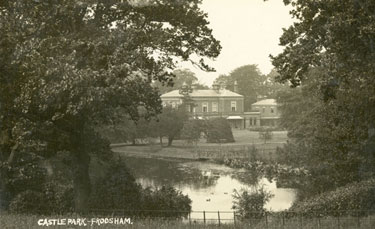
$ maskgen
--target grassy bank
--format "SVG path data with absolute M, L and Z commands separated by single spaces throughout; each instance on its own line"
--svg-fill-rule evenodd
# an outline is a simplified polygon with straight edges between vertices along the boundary
M 142 157 L 165 157 L 191 159 L 210 159 L 237 158 L 244 158 L 259 159 L 265 161 L 272 160 L 276 160 L 277 156 L 275 152 L 277 147 L 282 147 L 287 139 L 287 133 L 284 131 L 274 132 L 273 138 L 265 143 L 260 139 L 258 132 L 254 132 L 246 130 L 234 130 L 233 133 L 236 142 L 223 144 L 213 143 L 206 143 L 203 138 L 197 145 L 186 145 L 184 141 L 180 140 L 173 141 L 173 146 L 169 147 L 162 147 L 158 144 L 154 144 L 138 145 L 136 146 L 119 144 L 112 147 L 113 151 L 123 155 Z
M 43 216 L 27 215 L 16 215 L 2 214 L 0 217 L 0 228 L 8 229 L 9 228 L 89 228 L 130 228 L 139 229 L 154 228 L 177 229 L 190 228 L 188 229 L 211 228 L 219 228 L 218 224 L 206 224 L 192 222 L 190 225 L 188 221 L 183 222 L 176 220 L 150 219 L 131 219 L 131 224 L 117 224 L 119 225 L 108 224 L 96 225 L 95 222 L 92 226 L 90 222 L 86 221 L 86 226 L 71 225 L 61 226 L 38 226 L 38 220 L 43 219 L 75 219 L 80 218 L 75 215 L 47 217 Z M 263 219 L 259 221 L 254 220 L 245 222 L 241 222 L 237 221 L 236 224 L 221 224 L 220 228 L 226 228 L 230 229 L 235 228 L 254 228 L 258 229 L 271 228 L 279 229 L 290 228 L 292 229 L 297 228 L 309 229 L 316 228 L 326 229 L 337 228 L 343 229 L 356 228 L 361 228 L 366 229 L 375 228 L 375 216 L 362 217 L 364 218 L 349 217 L 333 218 L 335 217 L 321 218 L 293 218 L 289 219 L 275 218 L 276 219 L 270 218 L 267 221 Z M 91 217 L 87 217 L 86 220 L 91 220 Z

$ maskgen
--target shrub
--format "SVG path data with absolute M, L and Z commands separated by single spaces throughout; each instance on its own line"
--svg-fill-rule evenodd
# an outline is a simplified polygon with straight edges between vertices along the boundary
M 201 134 L 201 133 L 203 130 L 202 125 L 202 121 L 198 120 L 189 120 L 185 122 L 183 128 L 181 132 L 181 139 L 185 140 L 187 144 L 192 144 L 196 145 L 200 138 Z
M 41 159 L 36 154 L 29 152 L 23 152 L 16 155 L 14 161 L 11 166 L 5 162 L 0 163 L 0 173 L 1 179 L 5 184 L 10 197 L 14 197 L 19 193 L 23 192 L 27 190 L 41 191 L 42 187 L 41 184 L 45 183 L 46 177 L 46 170 L 40 166 Z
M 223 118 L 213 118 L 215 119 L 210 119 L 206 121 L 206 132 L 207 142 L 210 143 L 224 143 L 233 142 L 235 141 L 233 135 L 231 128 L 227 120 Z
M 335 190 L 323 193 L 307 199 L 295 202 L 290 209 L 290 211 L 302 212 L 306 215 L 312 215 L 310 216 L 320 215 L 318 216 L 327 215 L 344 215 L 349 213 L 358 214 L 358 211 L 375 211 L 375 179 L 371 179 L 365 181 L 359 182 L 355 182 L 339 188 Z
M 12 200 L 9 206 L 9 210 L 13 213 L 24 214 L 42 214 L 46 215 L 57 214 L 62 214 L 74 211 L 73 210 L 73 201 L 74 195 L 72 186 L 66 185 L 60 185 L 54 182 L 48 182 L 44 185 L 42 185 L 42 191 L 28 190 L 24 191 L 16 195 Z
M 27 214 L 41 214 L 45 213 L 45 199 L 42 192 L 35 191 L 29 190 L 27 190 L 17 194 L 12 200 L 9 206 L 10 213 Z
M 1 163 L 1 177 L 4 187 L 1 197 L 4 204 L 2 207 L 7 208 L 12 212 L 17 213 L 29 213 L 42 214 L 63 213 L 71 210 L 72 205 L 70 201 L 73 198 L 68 198 L 72 193 L 72 187 L 65 184 L 60 186 L 55 179 L 48 179 L 46 168 L 42 164 L 44 162 L 41 157 L 34 153 L 30 152 L 23 152 L 18 154 L 17 153 L 12 166 L 5 163 Z
M 240 191 L 234 190 L 233 199 L 234 197 L 234 204 L 232 208 L 237 211 L 239 218 L 245 219 L 262 218 L 266 212 L 265 205 L 274 195 L 267 191 L 262 187 L 253 191 L 242 189 Z
M 163 186 L 163 187 L 153 190 L 149 188 L 143 190 L 142 195 L 142 201 L 141 203 L 143 211 L 143 215 L 148 216 L 155 216 L 168 217 L 179 218 L 187 215 L 191 210 L 191 199 L 186 195 L 184 195 L 179 191 L 172 187 L 167 187 Z

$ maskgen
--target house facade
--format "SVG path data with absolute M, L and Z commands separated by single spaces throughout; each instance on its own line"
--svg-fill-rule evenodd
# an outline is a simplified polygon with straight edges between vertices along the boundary
M 261 100 L 252 105 L 252 109 L 249 113 L 244 111 L 244 97 L 236 92 L 220 88 L 214 85 L 213 89 L 198 90 L 192 89 L 189 93 L 184 94 L 179 90 L 175 90 L 161 95 L 163 106 L 169 105 L 173 107 L 176 107 L 182 104 L 184 100 L 188 98 L 191 102 L 187 106 L 187 110 L 191 115 L 192 118 L 201 119 L 206 119 L 218 117 L 226 118 L 230 124 L 232 128 L 248 128 L 256 126 L 270 126 L 277 125 L 279 117 L 276 101 L 272 99 Z
M 197 90 L 193 89 L 188 95 L 192 102 L 187 109 L 193 118 L 202 119 L 206 119 L 218 117 L 222 117 L 228 119 L 230 125 L 234 128 L 242 128 L 243 124 L 244 102 L 244 97 L 237 93 L 224 89 L 215 88 L 213 89 Z M 179 90 L 175 90 L 162 95 L 161 94 L 161 99 L 164 106 L 169 105 L 173 107 L 176 107 L 182 103 L 184 99 L 184 95 L 181 94 Z

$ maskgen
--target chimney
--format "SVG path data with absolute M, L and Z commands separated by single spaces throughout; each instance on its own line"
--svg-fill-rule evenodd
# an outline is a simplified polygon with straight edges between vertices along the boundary
M 234 81 L 233 91 L 237 93 L 238 93 L 238 85 L 237 81 Z

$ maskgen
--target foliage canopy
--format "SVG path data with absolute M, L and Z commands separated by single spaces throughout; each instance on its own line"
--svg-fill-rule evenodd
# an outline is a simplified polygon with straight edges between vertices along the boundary
M 175 1 L 167 0 L 129 1 L 111 0 L 107 1 L 95 0 L 78 1 L 68 0 L 48 0 L 44 1 L 32 0 L 8 1 L 0 1 L 0 101 L 1 105 L 0 114 L 0 143 L 1 161 L 5 167 L 14 163 L 15 154 L 33 152 L 43 157 L 52 157 L 59 151 L 68 151 L 77 163 L 72 168 L 76 175 L 74 179 L 76 209 L 81 210 L 87 207 L 87 199 L 90 193 L 90 183 L 88 175 L 89 154 L 97 152 L 100 137 L 93 128 L 96 124 L 110 121 L 115 108 L 120 107 L 133 119 L 138 119 L 138 106 L 144 107 L 149 116 L 160 112 L 161 108 L 158 92 L 151 84 L 154 79 L 169 84 L 172 80 L 172 72 L 177 60 L 191 61 L 204 70 L 212 70 L 204 62 L 204 57 L 215 58 L 219 53 L 221 48 L 218 41 L 212 36 L 205 13 L 199 9 L 200 0 L 185 0 Z M 12 179 L 10 175 L 2 172 L 2 180 Z M 193 53 L 200 58 L 197 62 L 191 59 Z
M 281 54 L 271 57 L 274 65 L 279 73 L 278 80 L 282 82 L 289 82 L 293 86 L 299 88 L 279 94 L 278 101 L 281 105 L 282 123 L 288 130 L 293 140 L 288 147 L 289 152 L 300 158 L 302 163 L 308 166 L 312 173 L 310 184 L 307 188 L 311 193 L 319 193 L 345 185 L 349 183 L 373 177 L 375 170 L 374 166 L 375 152 L 375 96 L 374 92 L 375 54 L 374 44 L 375 38 L 375 18 L 373 13 L 375 8 L 375 2 L 370 0 L 326 1 L 296 0 L 283 0 L 294 8 L 291 13 L 297 20 L 293 25 L 286 29 L 280 39 L 280 44 L 286 47 Z

